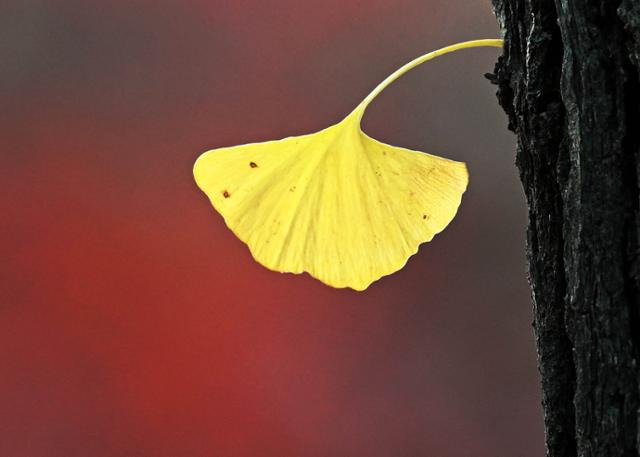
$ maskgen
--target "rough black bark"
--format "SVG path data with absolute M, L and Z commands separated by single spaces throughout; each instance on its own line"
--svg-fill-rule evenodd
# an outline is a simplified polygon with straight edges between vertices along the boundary
M 527 254 L 534 309 L 534 324 L 542 386 L 547 452 L 550 457 L 628 457 L 640 455 L 638 434 L 640 321 L 639 317 L 640 295 L 640 215 L 639 208 L 640 158 L 640 0 L 493 0 L 498 19 L 505 34 L 505 49 L 490 79 L 498 85 L 498 98 L 517 137 L 517 162 L 529 207 Z

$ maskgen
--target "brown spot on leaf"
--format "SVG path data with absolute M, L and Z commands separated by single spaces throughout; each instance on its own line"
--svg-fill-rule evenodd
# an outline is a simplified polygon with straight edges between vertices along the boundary
M 259 166 L 254 162 L 250 162 L 249 164 L 251 168 L 256 168 Z
M 224 198 L 228 198 L 230 197 L 230 193 L 226 190 L 225 189 L 222 193 Z
M 296 186 L 292 186 L 289 190 L 290 192 L 294 192 L 296 190 Z
M 425 213 L 422 218 L 425 220 L 427 219 L 427 215 Z

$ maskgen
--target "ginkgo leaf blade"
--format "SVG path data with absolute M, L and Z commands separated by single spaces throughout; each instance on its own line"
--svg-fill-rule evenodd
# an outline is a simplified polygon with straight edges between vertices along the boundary
M 464 164 L 418 152 L 383 144 L 352 128 L 355 118 L 351 117 L 333 127 L 312 135 L 209 151 L 200 157 L 194 169 L 197 183 L 209 197 L 214 207 L 221 213 L 230 229 L 248 245 L 255 259 L 272 270 L 296 273 L 305 271 L 328 285 L 363 290 L 372 282 L 401 268 L 422 243 L 430 240 L 447 225 L 454 216 L 467 183 L 467 172 Z

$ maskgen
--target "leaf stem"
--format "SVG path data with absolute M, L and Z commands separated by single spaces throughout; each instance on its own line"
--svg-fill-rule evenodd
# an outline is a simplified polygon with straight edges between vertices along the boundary
M 503 45 L 503 39 L 480 39 L 476 40 L 467 41 L 447 46 L 421 56 L 404 65 L 397 70 L 380 83 L 358 106 L 354 111 L 359 111 L 358 119 L 361 119 L 366 108 L 373 99 L 389 85 L 405 73 L 423 63 L 442 55 L 457 51 L 462 49 L 478 47 L 496 47 L 501 48 Z

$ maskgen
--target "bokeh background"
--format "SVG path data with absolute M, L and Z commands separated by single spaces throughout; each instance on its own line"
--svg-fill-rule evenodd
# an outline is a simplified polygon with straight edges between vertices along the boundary
M 4 0 L 0 5 L 0 385 L 0 455 L 10 457 L 140 456 L 288 457 L 543 456 L 543 433 L 524 257 L 525 205 L 514 165 L 514 141 L 484 73 L 492 70 L 498 49 L 465 50 L 415 69 L 386 90 L 368 109 L 363 129 L 383 141 L 468 162 L 472 180 L 456 220 L 396 273 L 375 283 L 365 293 L 331 289 L 308 277 L 272 273 L 254 262 L 247 248 L 233 236 L 192 181 L 192 162 L 206 149 L 317 131 L 342 118 L 385 76 L 417 55 L 460 40 L 499 36 L 489 0 L 113 0 Z

